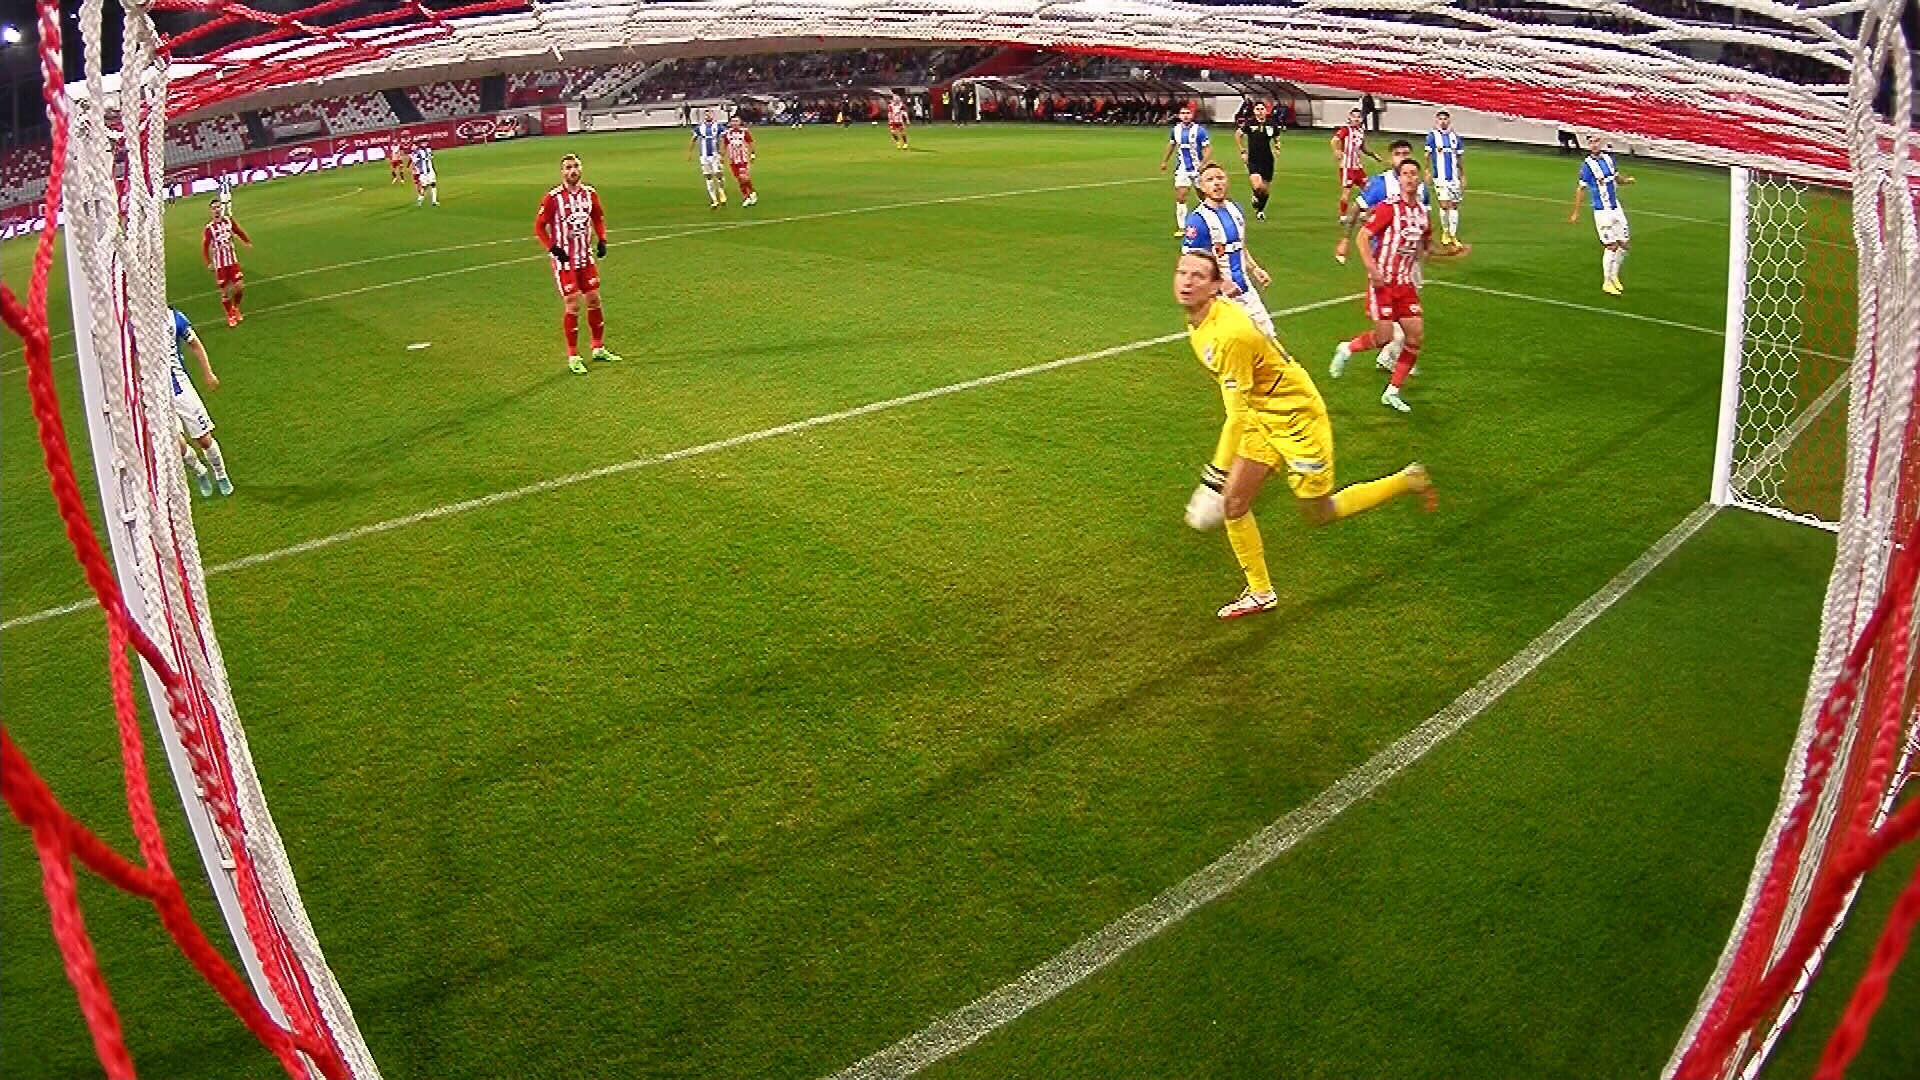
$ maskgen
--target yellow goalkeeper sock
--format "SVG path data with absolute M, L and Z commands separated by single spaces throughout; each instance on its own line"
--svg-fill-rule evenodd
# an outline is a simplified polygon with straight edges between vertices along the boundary
M 1257 593 L 1271 593 L 1273 589 L 1264 555 L 1264 545 L 1254 516 L 1250 512 L 1241 517 L 1224 521 L 1231 547 L 1245 574 L 1248 589 Z
M 1382 478 L 1350 485 L 1334 494 L 1333 498 L 1336 518 L 1344 518 L 1373 509 L 1399 496 L 1411 493 L 1414 489 L 1404 470 Z

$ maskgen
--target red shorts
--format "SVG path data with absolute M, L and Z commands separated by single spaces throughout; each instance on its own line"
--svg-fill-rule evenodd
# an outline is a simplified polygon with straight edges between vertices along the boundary
M 741 181 L 745 181 L 749 179 L 750 167 L 750 163 L 729 163 L 729 168 L 737 180 Z
M 563 298 L 597 291 L 600 286 L 596 263 L 591 262 L 578 266 L 562 264 L 555 258 L 552 260 L 556 285 Z
M 1359 186 L 1363 186 L 1369 181 L 1364 169 L 1342 169 L 1342 187 L 1348 188 Z
M 1422 313 L 1417 287 L 1409 284 L 1387 284 L 1372 287 L 1368 292 L 1367 307 L 1369 316 L 1377 321 L 1396 321 L 1403 318 L 1420 317 Z
M 241 267 L 238 263 L 217 267 L 213 271 L 217 285 L 224 288 L 237 284 L 242 281 L 243 275 Z
M 903 132 L 905 129 L 905 125 L 901 123 L 889 123 L 889 131 L 896 134 Z

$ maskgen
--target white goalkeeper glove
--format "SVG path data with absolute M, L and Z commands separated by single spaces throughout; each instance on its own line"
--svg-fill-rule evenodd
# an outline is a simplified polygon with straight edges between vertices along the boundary
M 1224 497 L 1222 492 L 1227 478 L 1227 472 L 1210 463 L 1202 469 L 1202 482 L 1191 495 L 1185 511 L 1185 522 L 1196 530 L 1209 530 L 1221 526 L 1225 520 Z

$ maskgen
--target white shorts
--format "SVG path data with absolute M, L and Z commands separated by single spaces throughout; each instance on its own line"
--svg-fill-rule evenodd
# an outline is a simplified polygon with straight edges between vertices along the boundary
M 200 439 L 212 433 L 214 426 L 196 390 L 189 386 L 173 396 L 175 409 L 182 431 L 191 439 Z
M 1629 242 L 1630 234 L 1628 219 L 1622 209 L 1594 210 L 1594 222 L 1599 238 L 1603 245 L 1625 244 Z
M 1449 202 L 1458 203 L 1462 200 L 1463 185 L 1458 181 L 1434 180 L 1434 196 L 1436 202 L 1445 203 Z
M 1276 338 L 1276 333 L 1272 319 L 1256 288 L 1250 284 L 1245 289 L 1229 298 L 1246 312 L 1257 327 L 1269 338 Z
M 706 175 L 719 175 L 725 170 L 720 155 L 702 155 L 699 160 L 702 173 Z
M 1174 188 L 1188 188 L 1194 186 L 1197 174 L 1193 171 L 1189 171 L 1183 166 L 1176 166 L 1173 179 Z
M 435 173 L 430 169 L 424 172 L 419 172 L 415 174 L 415 183 L 420 186 L 435 186 L 437 182 Z

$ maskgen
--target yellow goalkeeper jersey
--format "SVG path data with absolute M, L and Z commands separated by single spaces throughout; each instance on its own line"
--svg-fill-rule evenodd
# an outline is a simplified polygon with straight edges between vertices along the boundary
M 1278 342 L 1266 336 L 1239 305 L 1219 297 L 1200 324 L 1190 327 L 1189 339 L 1196 355 L 1218 383 L 1227 415 L 1212 463 L 1226 469 L 1238 455 L 1288 472 L 1291 486 L 1300 497 L 1319 497 L 1333 490 L 1333 437 L 1325 405 L 1309 375 Z

